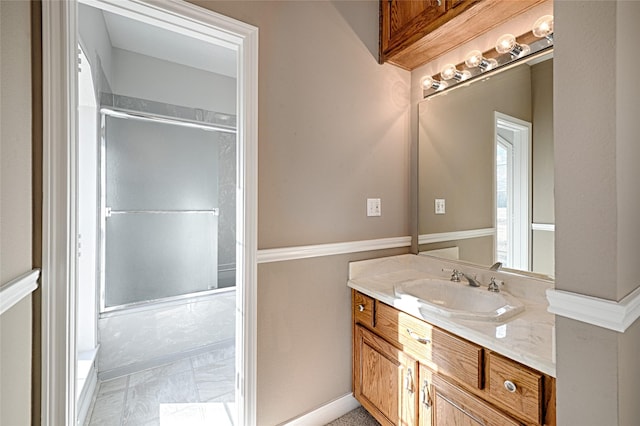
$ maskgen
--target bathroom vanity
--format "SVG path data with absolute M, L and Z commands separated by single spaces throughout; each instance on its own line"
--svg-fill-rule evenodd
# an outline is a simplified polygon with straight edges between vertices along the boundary
M 554 316 L 546 311 L 545 289 L 553 285 L 549 281 L 481 268 L 420 255 L 403 255 L 394 257 L 351 263 L 349 285 L 352 289 L 353 328 L 353 393 L 358 400 L 382 425 L 555 425 L 555 389 Z M 432 279 L 445 282 L 450 274 L 444 271 L 458 267 L 466 273 L 475 275 L 483 285 L 495 276 L 502 283 L 499 290 L 522 302 L 524 309 L 503 318 L 469 316 L 455 309 L 447 309 L 447 294 L 442 300 L 427 302 L 399 291 L 406 283 Z M 467 282 L 451 283 L 453 291 L 463 290 L 468 298 Z M 488 290 L 485 285 L 470 290 L 478 292 L 478 298 Z M 443 310 L 430 309 L 428 305 L 442 303 Z

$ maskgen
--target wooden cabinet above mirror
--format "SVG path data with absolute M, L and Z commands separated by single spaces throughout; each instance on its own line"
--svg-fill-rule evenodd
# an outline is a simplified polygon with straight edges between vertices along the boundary
M 408 70 L 412 70 L 431 61 L 459 45 L 469 41 L 539 4 L 546 0 L 522 0 L 516 1 L 494 0 L 380 0 L 380 46 L 379 59 L 380 63 L 388 62 Z

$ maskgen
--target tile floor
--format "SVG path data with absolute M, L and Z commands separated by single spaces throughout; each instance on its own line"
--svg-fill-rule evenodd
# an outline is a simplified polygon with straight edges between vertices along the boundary
M 102 382 L 98 386 L 95 399 L 89 412 L 85 426 L 116 426 L 131 425 L 135 426 L 212 425 L 233 425 L 235 364 L 233 347 L 216 350 L 184 359 L 152 369 L 134 373 L 130 375 Z

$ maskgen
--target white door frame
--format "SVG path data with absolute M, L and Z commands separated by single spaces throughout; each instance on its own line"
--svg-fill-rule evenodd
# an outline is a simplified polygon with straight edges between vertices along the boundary
M 532 123 L 495 111 L 494 116 L 495 123 L 494 146 L 495 151 L 498 140 L 498 129 L 502 128 L 512 131 L 515 138 L 513 142 L 513 153 L 514 169 L 521 171 L 525 169 L 526 173 L 514 173 L 513 178 L 513 190 L 514 196 L 512 200 L 514 216 L 512 226 L 509 231 L 512 239 L 511 250 L 511 264 L 505 266 L 522 270 L 531 270 L 531 177 L 532 173 L 531 162 L 531 153 Z M 495 212 L 497 208 L 497 199 L 494 195 L 496 205 L 494 207 L 494 227 L 497 227 L 497 216 Z M 496 171 L 494 166 L 494 176 Z M 494 177 L 494 187 L 496 178 Z M 494 161 L 496 157 L 494 152 Z
M 42 426 L 73 426 L 75 415 L 75 366 L 76 244 L 76 224 L 77 92 L 77 0 L 42 0 L 43 76 L 43 231 L 42 300 Z M 257 239 L 258 29 L 254 27 L 179 0 L 86 0 L 103 8 L 116 8 L 164 22 L 175 30 L 210 39 L 212 34 L 238 51 L 238 74 L 237 131 L 239 164 L 237 179 L 237 272 L 238 276 L 236 336 L 242 336 L 236 351 L 238 425 L 254 425 L 256 421 L 256 391 Z

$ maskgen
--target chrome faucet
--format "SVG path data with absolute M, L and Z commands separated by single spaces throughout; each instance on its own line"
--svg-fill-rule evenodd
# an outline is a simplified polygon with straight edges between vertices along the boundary
M 470 286 L 475 287 L 480 287 L 480 285 L 477 281 L 475 277 L 471 277 L 463 272 L 453 268 L 451 277 L 451 281 L 456 282 L 460 282 L 460 277 L 464 277 L 468 282 Z
M 463 277 L 467 279 L 469 285 L 473 287 L 480 287 L 480 283 L 477 281 L 475 277 L 473 277 L 473 278 L 466 274 L 462 272 L 459 272 Z
M 490 266 L 489 270 L 492 271 L 498 271 L 502 266 L 502 262 L 497 262 Z

